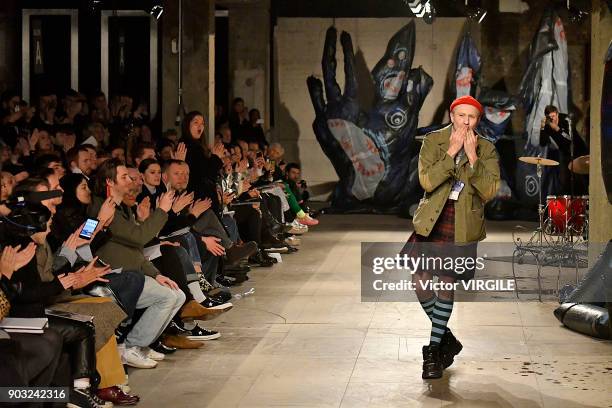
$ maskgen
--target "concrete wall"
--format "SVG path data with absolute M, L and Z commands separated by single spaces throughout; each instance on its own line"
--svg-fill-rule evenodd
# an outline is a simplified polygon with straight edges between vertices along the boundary
M 229 73 L 230 89 L 228 89 L 230 102 L 235 97 L 242 97 L 245 101 L 245 105 L 249 108 L 258 108 L 265 122 L 264 129 L 268 129 L 270 122 L 270 46 L 270 33 L 271 27 L 270 0 L 254 0 L 249 2 L 229 0 L 217 2 L 228 8 L 229 14 Z
M 314 118 L 314 112 L 306 85 L 306 76 L 313 75 L 322 78 L 321 61 L 326 29 L 334 23 L 333 19 L 313 18 L 279 18 L 275 33 L 275 58 L 276 81 L 275 109 L 276 121 L 272 136 L 285 146 L 287 160 L 300 160 L 304 177 L 312 184 L 323 183 L 338 180 L 332 166 L 318 144 L 311 126 Z M 465 20 L 461 18 L 438 18 L 433 25 L 428 25 L 420 20 L 416 21 L 416 47 L 413 67 L 423 66 L 424 70 L 434 78 L 434 85 L 425 102 L 419 118 L 419 126 L 425 126 L 444 119 L 444 112 L 449 100 L 443 96 L 454 66 L 454 51 L 463 31 Z M 362 108 L 368 110 L 372 103 L 373 85 L 369 72 L 383 55 L 388 40 L 410 20 L 404 18 L 339 18 L 334 21 L 339 34 L 343 29 L 351 34 L 355 52 L 360 88 L 359 98 Z M 344 84 L 342 51 L 338 42 L 337 59 L 338 83 L 342 89 Z M 478 44 L 480 37 L 477 25 L 471 31 Z
M 591 21 L 591 54 L 592 58 L 591 69 L 591 114 L 590 167 L 589 215 L 590 239 L 592 244 L 590 255 L 597 253 L 599 248 L 598 243 L 607 243 L 612 237 L 612 206 L 608 201 L 603 181 L 601 165 L 601 112 L 600 108 L 601 100 L 601 92 L 603 80 L 604 58 L 612 37 L 612 15 L 604 1 L 596 0 L 593 4 L 593 11 Z M 607 155 L 612 152 L 603 152 Z
M 214 90 L 210 86 L 210 75 L 214 75 L 214 64 L 210 63 L 209 49 L 210 35 L 214 34 L 214 0 L 183 0 L 183 101 L 186 111 L 199 110 L 208 118 L 214 99 Z M 178 76 L 178 69 L 177 54 L 172 52 L 172 41 L 178 39 L 178 1 L 164 3 L 163 27 L 161 31 L 162 63 L 161 73 L 162 91 L 162 117 L 163 129 L 174 127 L 178 98 L 177 94 Z

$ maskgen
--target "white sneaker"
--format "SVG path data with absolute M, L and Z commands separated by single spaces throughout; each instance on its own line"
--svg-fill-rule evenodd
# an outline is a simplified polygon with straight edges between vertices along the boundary
M 156 352 L 156 351 L 148 347 L 143 349 L 143 353 L 150 359 L 154 360 L 155 361 L 160 361 L 164 360 L 165 356 L 163 353 Z
M 297 218 L 290 224 L 289 224 L 291 227 L 288 232 L 292 234 L 299 235 L 303 234 L 307 232 L 308 232 L 308 226 L 302 224 L 298 222 Z
M 124 365 L 126 364 L 126 360 L 125 360 L 124 356 L 126 349 L 125 343 L 121 343 L 117 345 L 117 349 L 119 353 L 121 359 L 121 363 Z
M 292 236 L 285 239 L 285 243 L 291 246 L 300 246 L 301 243 L 301 239 L 294 236 Z
M 147 357 L 138 346 L 133 346 L 125 349 L 123 356 L 127 365 L 133 367 L 146 369 L 153 368 L 157 366 L 157 362 Z

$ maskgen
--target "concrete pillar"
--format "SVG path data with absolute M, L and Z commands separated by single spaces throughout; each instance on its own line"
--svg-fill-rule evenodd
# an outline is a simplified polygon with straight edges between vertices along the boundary
M 187 112 L 197 110 L 203 113 L 208 122 L 210 117 L 211 107 L 214 108 L 214 82 L 209 79 L 214 76 L 214 52 L 211 60 L 210 46 L 214 50 L 214 0 L 182 0 L 183 18 L 183 48 L 182 71 L 183 106 Z M 177 89 L 178 85 L 178 55 L 173 50 L 173 42 L 178 45 L 178 12 L 179 0 L 165 3 L 162 33 L 162 104 L 163 108 L 162 117 L 163 129 L 175 127 L 178 99 Z
M 612 15 L 604 0 L 594 0 L 591 21 L 591 76 L 590 147 L 590 164 L 589 213 L 589 239 L 594 245 L 607 243 L 612 237 L 612 206 L 608 201 L 603 181 L 601 165 L 601 102 L 603 78 L 604 58 L 612 37 Z M 591 252 L 598 252 L 598 248 L 593 247 Z M 611 155 L 612 152 L 604 152 Z
M 223 0 L 217 3 L 228 8 L 229 16 L 229 78 L 230 82 L 229 97 L 230 102 L 235 97 L 242 97 L 249 109 L 256 108 L 260 110 L 261 116 L 264 121 L 264 129 L 268 129 L 270 125 L 270 46 L 270 33 L 271 27 L 270 0 L 256 0 L 248 2 L 232 0 Z

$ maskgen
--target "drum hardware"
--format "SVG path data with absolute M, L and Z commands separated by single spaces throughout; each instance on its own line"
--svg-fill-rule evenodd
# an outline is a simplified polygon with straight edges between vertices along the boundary
M 588 196 L 575 197 L 571 196 L 546 196 L 547 201 L 545 206 L 542 202 L 542 194 L 541 185 L 543 166 L 555 166 L 560 164 L 553 160 L 537 157 L 520 157 L 519 160 L 537 166 L 536 176 L 537 175 L 540 188 L 538 210 L 538 226 L 528 241 L 524 241 L 513 232 L 513 240 L 515 244 L 512 267 L 515 286 L 515 295 L 519 298 L 515 267 L 515 259 L 520 265 L 527 254 L 534 257 L 537 267 L 538 299 L 542 302 L 542 267 L 553 265 L 558 265 L 557 284 L 557 293 L 559 292 L 561 269 L 562 265 L 570 261 L 575 268 L 576 285 L 579 281 L 578 270 L 578 265 L 581 258 L 577 245 L 586 243 L 588 239 Z M 584 170 L 584 159 L 581 159 L 580 164 L 572 165 L 575 170 Z M 578 240 L 574 241 L 576 235 Z

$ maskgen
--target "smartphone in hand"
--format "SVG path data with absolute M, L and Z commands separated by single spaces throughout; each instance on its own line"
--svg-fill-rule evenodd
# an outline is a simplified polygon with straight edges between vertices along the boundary
M 90 240 L 93 235 L 99 223 L 99 220 L 92 218 L 88 218 L 85 223 L 79 234 L 79 237 L 83 239 Z

